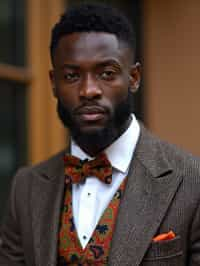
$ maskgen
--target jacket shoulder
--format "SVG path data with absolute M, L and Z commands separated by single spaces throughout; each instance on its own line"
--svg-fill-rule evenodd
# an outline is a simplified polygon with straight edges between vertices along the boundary
M 174 171 L 178 171 L 180 173 L 184 176 L 193 177 L 197 177 L 197 181 L 200 182 L 200 158 L 187 151 L 176 145 L 168 142 L 159 138 L 159 137 L 154 134 L 153 134 L 148 130 L 142 126 L 141 127 L 141 134 L 139 142 L 142 142 L 143 149 L 148 153 L 151 158 L 152 159 L 157 160 L 157 158 L 161 158 L 162 157 Z
M 20 182 L 20 185 L 24 186 L 22 185 L 25 183 L 29 183 L 33 177 L 40 177 L 42 176 L 46 178 L 52 178 L 63 171 L 64 168 L 63 157 L 65 153 L 65 149 L 47 159 L 43 161 L 33 165 L 19 168 L 15 175 L 13 179 L 13 183 Z

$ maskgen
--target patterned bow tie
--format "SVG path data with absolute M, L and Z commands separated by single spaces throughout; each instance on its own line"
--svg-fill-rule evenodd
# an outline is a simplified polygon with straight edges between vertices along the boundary
M 107 157 L 104 153 L 100 153 L 95 159 L 89 161 L 88 159 L 84 160 L 80 160 L 80 159 L 74 156 L 66 154 L 64 157 L 65 169 L 66 180 L 66 184 L 73 183 L 81 183 L 85 181 L 86 177 L 90 176 L 94 176 L 100 179 L 101 181 L 107 183 L 105 184 L 110 184 L 112 181 L 112 167 Z

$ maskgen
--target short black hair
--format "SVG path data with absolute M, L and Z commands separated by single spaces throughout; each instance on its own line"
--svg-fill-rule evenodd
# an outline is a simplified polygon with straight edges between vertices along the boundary
M 83 4 L 69 8 L 63 14 L 57 24 L 53 27 L 52 31 L 50 47 L 50 51 L 52 62 L 55 50 L 61 37 L 65 35 L 77 32 L 103 32 L 110 33 L 116 35 L 118 39 L 123 41 L 128 44 L 128 47 L 130 47 L 134 54 L 136 47 L 136 43 L 134 30 L 127 18 L 117 9 L 107 5 L 101 4 L 94 4 L 91 3 L 87 4 Z

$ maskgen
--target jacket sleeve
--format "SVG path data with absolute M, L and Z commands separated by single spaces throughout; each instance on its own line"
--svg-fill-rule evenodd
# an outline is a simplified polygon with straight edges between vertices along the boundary
M 0 265 L 9 266 L 25 266 L 24 253 L 22 242 L 22 240 L 17 212 L 16 205 L 16 186 L 18 178 L 16 177 L 21 174 L 19 172 L 13 179 L 11 190 L 5 217 L 4 216 L 3 222 L 1 226 L 0 237 Z
M 200 264 L 200 201 L 196 210 L 194 218 L 191 226 L 190 239 L 190 244 L 189 257 L 189 261 L 188 265 L 191 266 L 199 266 Z

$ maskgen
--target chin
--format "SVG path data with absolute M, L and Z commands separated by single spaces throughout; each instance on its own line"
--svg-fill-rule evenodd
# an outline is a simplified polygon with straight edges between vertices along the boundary
M 112 136 L 112 129 L 108 129 L 110 128 L 106 126 L 84 126 L 74 129 L 71 130 L 71 134 L 75 141 L 76 141 L 79 143 L 83 143 L 86 145 L 91 146 L 96 146 L 100 145 L 100 146 L 104 145 L 104 143 L 106 139 L 110 139 L 110 133 Z
M 79 130 L 79 135 L 83 135 L 82 136 L 86 135 L 88 136 L 93 135 L 97 135 L 101 134 L 105 131 L 107 127 L 103 126 L 83 126 L 85 127 L 80 127 Z

